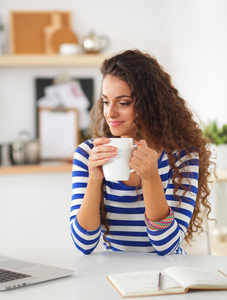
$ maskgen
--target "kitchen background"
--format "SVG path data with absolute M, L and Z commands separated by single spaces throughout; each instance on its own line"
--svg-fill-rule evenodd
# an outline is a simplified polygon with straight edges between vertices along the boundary
M 13 4 L 6 0 L 0 0 L 0 15 L 6 30 L 7 46 L 9 42 L 10 21 L 9 16 L 10 11 L 23 11 L 61 10 L 72 11 L 72 29 L 81 40 L 91 29 L 100 35 L 107 35 L 111 41 L 110 46 L 105 53 L 109 54 L 135 47 L 152 53 L 172 76 L 173 81 L 181 94 L 189 103 L 203 122 L 216 119 L 223 124 L 226 120 L 225 103 L 227 96 L 226 84 L 227 72 L 226 66 L 227 38 L 226 32 L 227 24 L 226 14 L 227 10 L 227 4 L 225 0 L 144 0 L 129 1 L 82 0 L 26 1 L 15 0 Z M 35 133 L 34 114 L 35 101 L 34 78 L 41 76 L 56 76 L 65 71 L 72 75 L 83 77 L 94 77 L 96 81 L 94 98 L 96 98 L 99 88 L 98 68 L 59 68 L 32 67 L 28 68 L 1 68 L 0 77 L 0 142 L 7 142 L 16 138 L 19 129 L 28 129 Z
M 10 11 L 71 11 L 71 28 L 81 43 L 86 35 L 93 29 L 97 35 L 106 35 L 110 40 L 110 45 L 101 53 L 105 56 L 127 49 L 135 48 L 152 53 L 170 74 L 175 85 L 194 111 L 196 116 L 203 124 L 215 119 L 221 125 L 226 123 L 226 104 L 227 92 L 226 88 L 227 72 L 227 36 L 226 32 L 227 24 L 227 2 L 223 0 L 118 0 L 111 1 L 99 0 L 54 0 L 38 1 L 16 0 L 12 3 L 7 0 L 0 0 L 0 18 L 3 25 L 5 37 L 4 41 L 3 54 L 10 54 Z M 52 241 L 41 233 L 45 228 L 53 240 L 52 247 L 72 247 L 72 243 L 68 234 L 68 215 L 70 203 L 71 185 L 70 171 L 64 172 L 59 171 L 54 173 L 35 173 L 1 174 L 0 209 L 1 215 L 0 228 L 9 227 L 9 235 L 1 238 L 5 249 L 17 245 L 20 250 L 24 249 L 24 244 L 35 247 Z M 93 100 L 97 99 L 100 88 L 99 66 L 42 66 L 0 66 L 0 144 L 12 143 L 18 138 L 18 134 L 22 129 L 31 132 L 32 137 L 36 137 L 37 126 L 36 115 L 36 104 L 37 98 L 35 82 L 37 78 L 58 78 L 65 74 L 73 78 L 92 78 L 94 82 L 93 91 Z M 39 239 L 33 234 L 40 217 L 42 220 Z M 11 220 L 18 220 L 20 226 L 9 225 L 9 215 Z M 227 210 L 226 205 L 222 200 L 221 205 Z M 56 232 L 56 223 L 59 230 L 59 236 Z M 31 224 L 28 230 L 26 223 Z

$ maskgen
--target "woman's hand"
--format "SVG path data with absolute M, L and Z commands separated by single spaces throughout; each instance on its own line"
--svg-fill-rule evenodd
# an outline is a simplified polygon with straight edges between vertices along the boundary
M 108 146 L 109 140 L 108 138 L 95 138 L 93 142 L 94 146 L 90 152 L 88 167 L 89 169 L 89 178 L 95 180 L 103 180 L 104 174 L 103 175 L 102 165 L 109 161 L 110 158 L 116 155 L 116 152 L 117 148 L 112 146 Z
M 145 140 L 141 140 L 135 144 L 139 147 L 137 149 L 133 151 L 133 154 L 130 163 L 130 167 L 134 169 L 140 177 L 142 181 L 145 180 L 151 180 L 151 178 L 158 175 L 158 163 L 159 155 L 160 153 L 153 149 L 149 148 Z

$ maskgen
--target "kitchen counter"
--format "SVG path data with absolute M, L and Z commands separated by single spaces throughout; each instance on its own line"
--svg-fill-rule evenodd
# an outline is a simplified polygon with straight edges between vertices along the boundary
M 19 165 L 1 166 L 0 169 L 0 174 L 14 174 L 33 173 L 39 173 L 58 172 L 71 172 L 72 170 L 72 162 L 66 161 L 51 161 L 47 162 L 42 162 L 38 164 L 30 165 Z

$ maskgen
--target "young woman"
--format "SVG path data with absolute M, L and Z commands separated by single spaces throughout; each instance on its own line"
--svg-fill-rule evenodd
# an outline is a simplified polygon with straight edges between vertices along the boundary
M 206 148 L 206 142 L 202 137 L 202 133 L 186 104 L 172 84 L 170 77 L 152 56 L 137 50 L 129 50 L 105 60 L 101 68 L 103 78 L 100 98 L 95 104 L 92 111 L 93 121 L 91 128 L 93 138 L 83 143 L 76 149 L 73 164 L 73 186 L 71 212 L 71 234 L 77 248 L 87 255 L 96 248 L 102 233 L 105 248 L 117 251 L 126 251 L 149 252 L 164 255 L 172 253 L 185 254 L 184 249 L 180 246 L 183 239 L 189 240 L 194 232 L 202 229 L 202 221 L 201 212 L 205 210 L 208 215 L 210 211 L 208 178 L 211 152 Z M 138 148 L 133 151 L 130 166 L 136 171 L 131 173 L 128 182 L 114 182 L 106 181 L 103 174 L 102 166 L 116 155 L 117 149 L 108 145 L 109 137 L 132 137 Z

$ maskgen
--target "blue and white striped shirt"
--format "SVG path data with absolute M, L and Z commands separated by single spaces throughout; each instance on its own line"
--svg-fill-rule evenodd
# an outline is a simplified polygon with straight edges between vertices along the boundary
M 107 219 L 110 225 L 110 233 L 106 238 L 111 244 L 111 250 L 116 251 L 155 252 L 159 255 L 164 255 L 172 253 L 181 254 L 185 254 L 184 250 L 180 245 L 183 240 L 193 213 L 196 198 L 197 194 L 198 182 L 199 162 L 198 153 L 194 152 L 190 154 L 190 158 L 184 151 L 181 152 L 180 159 L 176 160 L 176 164 L 180 171 L 184 176 L 182 184 L 190 188 L 183 197 L 185 190 L 179 189 L 176 195 L 181 197 L 182 201 L 180 205 L 173 195 L 174 187 L 172 180 L 172 170 L 169 165 L 167 154 L 163 151 L 159 159 L 158 164 L 159 174 L 161 178 L 167 202 L 174 212 L 174 220 L 168 228 L 157 230 L 150 230 L 146 225 L 144 219 L 145 208 L 144 203 L 142 189 L 138 189 L 134 186 L 128 186 L 119 181 L 114 182 L 104 181 L 104 202 L 107 208 Z M 84 197 L 87 185 L 89 173 L 88 168 L 88 160 L 90 151 L 93 147 L 92 140 L 89 140 L 79 145 L 75 152 L 73 164 L 72 179 L 72 190 L 71 213 L 70 222 L 72 238 L 77 248 L 85 254 L 90 254 L 96 247 L 99 242 L 101 236 L 104 232 L 102 225 L 94 231 L 88 231 L 81 227 L 77 220 L 76 216 Z M 109 249 L 108 244 L 104 243 L 105 248 Z M 182 167 L 186 161 L 186 167 Z

